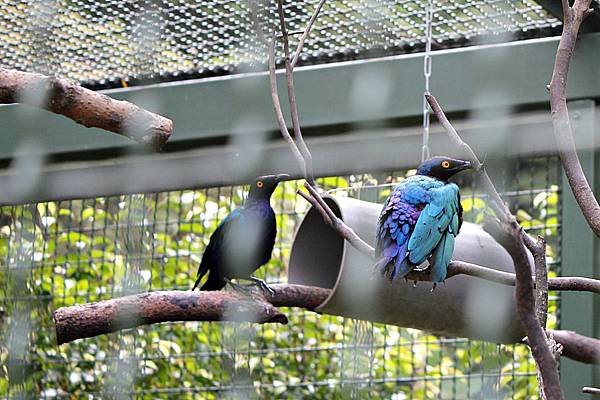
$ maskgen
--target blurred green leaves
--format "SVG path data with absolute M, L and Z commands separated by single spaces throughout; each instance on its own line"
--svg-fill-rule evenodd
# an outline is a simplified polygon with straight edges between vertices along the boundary
M 39 328 L 30 333 L 30 385 L 41 396 L 67 394 L 73 398 L 100 398 L 107 383 L 108 370 L 120 356 L 134 366 L 136 379 L 131 391 L 142 399 L 247 397 L 276 398 L 450 398 L 491 397 L 533 398 L 537 396 L 534 368 L 524 345 L 499 345 L 431 336 L 422 332 L 285 308 L 291 322 L 288 326 L 268 325 L 258 326 L 194 322 L 145 326 L 126 332 L 87 339 L 56 347 L 50 313 L 61 306 L 112 298 L 123 294 L 124 275 L 135 266 L 140 277 L 140 290 L 189 289 L 208 239 L 220 220 L 244 201 L 245 187 L 231 187 L 140 195 L 44 203 L 37 206 L 48 237 L 46 241 L 27 207 L 2 207 L 1 212 L 14 218 L 9 225 L 0 226 L 0 304 L 7 312 L 0 340 L 0 365 L 7 365 L 6 330 L 19 303 L 29 301 L 29 313 Z M 257 273 L 271 282 L 284 282 L 293 233 L 308 205 L 296 195 L 300 182 L 283 182 L 276 190 L 271 203 L 278 213 L 278 237 L 271 261 Z M 549 185 L 520 200 L 517 215 L 523 225 L 547 235 L 549 262 L 557 260 L 560 202 L 557 185 Z M 318 184 L 335 194 L 382 202 L 404 174 L 376 174 L 320 178 Z M 28 252 L 27 275 L 28 300 L 15 298 L 9 266 L 17 248 Z M 464 191 L 462 203 L 466 220 L 480 222 L 487 211 L 486 199 Z M 6 366 L 0 368 L 0 395 L 10 394 Z M 15 237 L 15 226 L 27 234 Z M 550 302 L 551 313 L 556 313 L 557 302 Z M 133 351 L 122 352 L 123 342 Z M 554 315 L 549 324 L 557 324 Z M 372 186 L 388 182 L 388 186 Z

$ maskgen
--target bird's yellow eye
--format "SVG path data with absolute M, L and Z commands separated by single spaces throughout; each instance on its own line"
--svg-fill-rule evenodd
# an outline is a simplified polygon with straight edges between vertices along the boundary
M 443 161 L 441 164 L 442 167 L 445 168 L 449 168 L 450 166 L 450 162 L 448 161 Z
M 262 188 L 264 185 L 263 181 L 258 181 L 257 183 L 256 181 L 256 185 L 258 188 Z

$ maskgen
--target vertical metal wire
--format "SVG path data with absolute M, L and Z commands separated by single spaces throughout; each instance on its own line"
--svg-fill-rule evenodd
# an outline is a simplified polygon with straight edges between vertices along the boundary
M 423 98 L 423 140 L 421 161 L 427 160 L 430 156 L 429 144 L 430 124 L 430 109 L 425 96 L 430 94 L 430 79 L 432 72 L 432 60 L 431 56 L 432 34 L 433 11 L 434 5 L 433 0 L 428 0 L 426 10 L 426 26 L 425 51 L 423 65 L 423 72 L 425 80 L 425 88 Z

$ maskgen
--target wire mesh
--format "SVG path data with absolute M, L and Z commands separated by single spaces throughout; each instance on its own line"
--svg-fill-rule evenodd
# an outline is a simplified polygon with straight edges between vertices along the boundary
M 529 399 L 538 396 L 535 368 L 526 345 L 500 345 L 459 338 L 436 337 L 417 330 L 312 313 L 294 309 L 284 310 L 291 319 L 288 326 L 193 322 L 160 324 L 73 342 L 59 347 L 55 346 L 51 311 L 61 306 L 107 299 L 135 291 L 190 288 L 205 245 L 220 220 L 243 201 L 245 187 L 227 187 L 56 202 L 2 208 L 0 235 L 0 305 L 3 311 L 0 346 L 0 398 L 135 398 L 139 399 L 196 398 L 300 398 L 487 399 L 496 398 Z M 553 274 L 560 274 L 561 218 L 560 166 L 555 157 L 542 157 L 523 160 L 511 160 L 494 166 L 506 199 L 522 224 L 532 233 L 543 233 L 548 240 L 548 255 Z M 292 233 L 306 210 L 306 205 L 295 193 L 299 182 L 288 182 L 279 186 L 271 201 L 278 215 L 278 237 L 271 262 L 257 273 L 271 283 L 286 281 L 285 265 L 289 256 Z M 318 183 L 337 194 L 379 202 L 389 194 L 390 186 L 378 184 L 398 182 L 406 171 L 321 178 Z M 480 222 L 486 207 L 486 198 L 475 191 L 467 175 L 461 181 L 466 220 Z M 552 296 L 550 326 L 556 326 L 559 306 L 558 297 Z
M 127 1 L 5 0 L 0 5 L 0 60 L 5 67 L 66 77 L 94 87 L 119 87 L 125 82 L 135 84 L 145 81 L 167 80 L 224 74 L 251 69 L 264 64 L 267 52 L 261 32 L 272 32 L 277 19 L 274 1 L 257 0 L 237 1 L 230 0 L 194 1 Z M 307 42 L 300 61 L 305 64 L 311 64 L 419 51 L 424 47 L 426 1 L 392 0 L 343 0 L 326 2 Z M 468 45 L 485 36 L 502 41 L 556 34 L 562 23 L 534 1 L 482 0 L 478 1 L 438 0 L 434 2 L 433 48 Z M 289 29 L 292 33 L 303 30 L 318 1 L 284 1 Z M 292 46 L 300 36 L 292 34 Z

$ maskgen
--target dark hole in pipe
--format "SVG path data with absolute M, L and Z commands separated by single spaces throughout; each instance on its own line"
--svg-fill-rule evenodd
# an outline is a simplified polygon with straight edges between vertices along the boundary
M 318 211 L 311 207 L 298 229 L 291 251 L 289 264 L 288 279 L 290 283 L 314 286 L 333 289 L 335 285 L 341 266 L 344 248 L 344 240 L 330 227 L 326 225 Z M 341 213 L 337 204 L 329 198 L 323 198 L 337 216 L 341 218 Z

